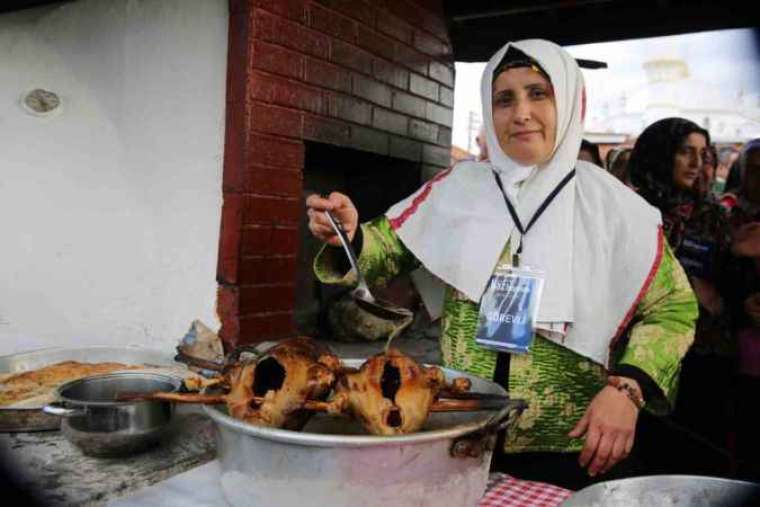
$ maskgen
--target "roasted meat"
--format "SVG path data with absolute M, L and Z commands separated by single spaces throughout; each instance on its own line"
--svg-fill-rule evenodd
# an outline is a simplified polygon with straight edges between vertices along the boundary
M 306 400 L 323 400 L 329 395 L 335 380 L 335 374 L 340 367 L 340 361 L 326 346 L 306 337 L 298 337 L 280 342 L 254 361 L 235 365 L 226 374 L 230 388 L 225 400 L 230 414 L 234 417 L 253 424 L 290 429 L 300 429 L 307 421 L 312 412 L 304 408 Z
M 188 389 L 215 387 L 222 392 L 218 394 L 204 393 L 156 393 L 132 396 L 124 392 L 120 399 L 133 399 L 146 398 L 189 403 L 225 403 L 231 416 L 255 425 L 289 429 L 301 429 L 315 409 L 324 409 L 322 402 L 330 393 L 341 365 L 340 361 L 327 346 L 307 337 L 298 337 L 282 341 L 251 359 L 240 360 L 240 350 L 234 351 L 228 358 L 224 367 L 217 365 L 216 369 L 223 371 L 220 377 L 204 382 L 185 383 Z M 185 355 L 182 360 L 191 363 L 200 363 Z M 206 361 L 202 361 L 204 368 L 213 367 Z
M 359 369 L 345 368 L 327 346 L 309 338 L 300 337 L 282 341 L 253 359 L 239 360 L 239 352 L 230 356 L 221 377 L 205 382 L 205 388 L 213 386 L 220 394 L 207 393 L 157 393 L 138 395 L 134 399 L 160 399 L 170 401 L 197 403 L 225 403 L 231 416 L 252 424 L 296 430 L 302 428 L 315 411 L 327 412 L 333 415 L 349 415 L 359 420 L 368 432 L 375 435 L 401 435 L 421 430 L 431 412 L 499 409 L 504 403 L 503 397 L 469 392 L 470 380 L 458 377 L 447 383 L 443 371 L 435 366 L 424 366 L 394 348 L 369 358 Z M 327 399 L 334 387 L 334 395 Z
M 469 389 L 469 381 L 465 379 L 456 379 L 451 385 L 447 385 L 443 372 L 437 366 L 425 367 L 396 349 L 391 349 L 384 353 L 378 354 L 370 358 L 357 370 L 352 371 L 344 370 L 336 384 L 334 397 L 330 401 L 330 413 L 347 413 L 357 418 L 368 432 L 377 435 L 395 435 L 411 433 L 417 431 L 425 424 L 441 390 L 459 392 Z

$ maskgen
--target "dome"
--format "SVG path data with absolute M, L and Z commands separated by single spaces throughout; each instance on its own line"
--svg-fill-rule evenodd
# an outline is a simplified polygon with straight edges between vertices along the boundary
M 737 100 L 721 92 L 720 88 L 694 79 L 689 76 L 688 65 L 683 60 L 673 59 L 653 59 L 643 64 L 648 80 L 647 85 L 630 95 L 626 105 L 626 112 L 643 111 L 658 109 L 687 112 L 694 115 L 705 114 L 717 111 L 724 112 L 736 112 L 738 108 Z

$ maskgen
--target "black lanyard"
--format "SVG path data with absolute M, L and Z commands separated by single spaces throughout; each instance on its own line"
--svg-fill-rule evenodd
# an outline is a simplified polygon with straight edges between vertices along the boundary
M 516 227 L 521 234 L 520 244 L 518 245 L 517 254 L 520 254 L 522 250 L 522 237 L 527 233 L 550 204 L 567 184 L 575 175 L 575 170 L 573 168 L 553 190 L 539 207 L 536 211 L 526 227 L 524 228 L 512 204 L 508 198 L 505 191 L 500 177 L 497 172 L 493 172 L 494 176 L 503 196 L 509 212 Z M 509 390 L 510 356 L 508 353 L 499 352 L 497 356 L 497 361 L 494 373 L 493 380 L 507 390 Z M 517 266 L 519 262 L 516 254 L 513 259 L 513 265 Z M 500 438 L 503 443 L 504 436 L 500 433 Z M 502 448 L 504 444 L 499 444 L 498 448 Z
M 575 175 L 576 170 L 574 169 L 567 174 L 546 198 L 536 211 L 526 227 L 524 228 L 515 209 L 507 196 L 501 179 L 499 175 L 495 170 L 493 174 L 504 198 L 506 205 L 514 223 L 521 235 L 520 242 L 516 251 L 517 255 L 522 252 L 522 239 L 527 233 L 550 204 L 567 184 Z M 517 265 L 516 258 L 513 262 Z

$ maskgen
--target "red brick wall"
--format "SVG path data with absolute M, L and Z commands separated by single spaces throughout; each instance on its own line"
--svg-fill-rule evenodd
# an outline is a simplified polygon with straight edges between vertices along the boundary
M 230 0 L 227 108 L 223 192 L 224 196 L 218 264 L 219 314 L 222 321 L 221 334 L 227 346 L 285 337 L 294 333 L 293 315 L 302 173 L 304 162 L 304 140 L 328 143 L 419 162 L 428 170 L 448 165 L 452 119 L 454 71 L 449 40 L 439 0 Z

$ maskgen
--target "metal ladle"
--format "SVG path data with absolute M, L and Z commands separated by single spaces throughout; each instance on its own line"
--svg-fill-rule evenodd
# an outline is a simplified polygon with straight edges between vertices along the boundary
M 365 278 L 359 268 L 356 256 L 341 222 L 329 211 L 325 211 L 327 218 L 338 237 L 349 260 L 351 266 L 357 276 L 357 286 L 351 291 L 351 295 L 358 306 L 379 319 L 397 322 L 394 330 L 388 340 L 396 336 L 412 322 L 413 314 L 410 310 L 381 301 L 374 297 L 371 293 Z

